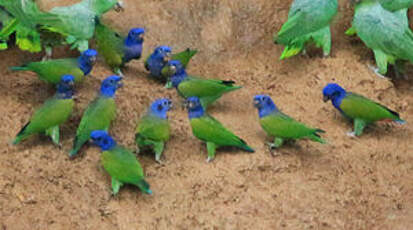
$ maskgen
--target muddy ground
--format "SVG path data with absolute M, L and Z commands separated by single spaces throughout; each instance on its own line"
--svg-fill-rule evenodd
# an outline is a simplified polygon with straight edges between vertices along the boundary
M 119 143 L 134 150 L 134 130 L 136 121 L 145 111 L 150 102 L 158 97 L 171 97 L 177 106 L 169 115 L 173 135 L 164 153 L 166 165 L 155 164 L 153 155 L 147 154 L 139 157 L 154 192 L 152 196 L 144 195 L 135 187 L 124 186 L 116 198 L 111 196 L 110 179 L 99 163 L 99 149 L 92 147 L 85 148 L 81 156 L 73 160 L 68 159 L 68 153 L 83 110 L 96 94 L 101 80 L 112 73 L 102 62 L 97 65 L 92 74 L 77 90 L 77 101 L 73 116 L 62 128 L 62 149 L 53 146 L 49 139 L 34 136 L 17 147 L 8 145 L 19 130 L 27 121 L 34 110 L 47 98 L 53 95 L 54 89 L 40 81 L 31 73 L 13 73 L 6 68 L 32 60 L 40 60 L 41 54 L 33 55 L 12 49 L 0 53 L 0 106 L 1 112 L 0 121 L 0 229 L 401 229 L 413 229 L 413 66 L 408 66 L 410 80 L 391 80 L 378 78 L 367 66 L 374 65 L 372 53 L 359 40 L 342 35 L 351 22 L 352 9 L 346 1 L 340 1 L 340 11 L 333 24 L 333 44 L 331 57 L 322 59 L 320 51 L 310 52 L 309 56 L 299 56 L 283 62 L 277 60 L 283 48 L 272 43 L 272 33 L 280 28 L 287 15 L 291 1 L 277 0 L 195 0 L 169 0 L 143 1 L 125 0 L 126 11 L 120 15 L 112 11 L 105 16 L 105 21 L 124 33 L 131 27 L 144 26 L 147 30 L 143 57 L 147 56 L 156 45 L 169 44 L 177 51 L 189 47 L 201 50 L 187 70 L 192 74 L 211 78 L 232 79 L 245 88 L 226 95 L 211 108 L 210 113 L 257 149 L 254 154 L 228 150 L 219 151 L 214 162 L 206 164 L 206 147 L 192 135 L 186 113 L 180 106 L 181 100 L 174 90 L 166 90 L 158 83 L 148 79 L 141 60 L 130 63 L 125 71 L 125 86 L 117 93 L 118 116 L 110 131 Z M 352 128 L 329 103 L 323 103 L 321 91 L 327 82 L 337 82 L 346 88 L 371 98 L 400 112 L 408 125 L 392 127 L 382 124 L 367 129 L 362 137 L 353 140 L 345 135 Z M 304 141 L 285 146 L 278 157 L 271 156 L 265 142 L 269 140 L 258 124 L 257 113 L 252 105 L 252 96 L 263 93 L 271 95 L 280 109 L 299 120 L 313 126 L 326 130 L 327 145 Z M 70 51 L 60 47 L 53 57 L 66 57 Z M 58 5 L 65 1 L 43 0 L 44 7 L 49 7 L 51 3 Z

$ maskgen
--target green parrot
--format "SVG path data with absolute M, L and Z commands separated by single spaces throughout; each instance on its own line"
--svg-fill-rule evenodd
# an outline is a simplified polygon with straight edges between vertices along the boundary
M 85 111 L 80 122 L 73 145 L 72 149 L 69 154 L 70 157 L 74 157 L 85 143 L 89 140 L 91 132 L 95 130 L 108 130 L 111 123 L 116 117 L 116 106 L 114 98 L 117 89 L 122 86 L 121 82 L 122 78 L 118 76 L 109 76 L 102 82 L 99 96 L 92 102 L 90 104 Z
M 227 80 L 205 79 L 187 75 L 186 71 L 183 66 L 180 62 L 176 60 L 168 61 L 168 66 L 173 73 L 171 78 L 172 86 L 176 88 L 178 92 L 182 97 L 187 98 L 193 96 L 199 97 L 202 105 L 205 109 L 212 103 L 221 97 L 223 94 L 242 88 L 241 86 L 235 86 L 233 81 Z
M 313 41 L 317 47 L 321 47 L 323 50 L 324 56 L 328 56 L 330 54 L 331 46 L 331 41 L 330 24 L 333 18 L 337 14 L 338 4 L 337 0 L 294 0 L 290 9 L 287 22 L 282 27 L 278 34 L 274 34 L 274 43 L 284 45 L 285 47 L 280 59 L 282 60 L 298 54 L 303 50 L 305 51 L 305 47 L 308 42 Z
M 72 112 L 74 104 L 73 97 L 73 91 L 74 77 L 70 75 L 65 75 L 61 77 L 61 80 L 57 87 L 57 91 L 54 97 L 45 101 L 42 107 L 37 110 L 31 118 L 29 122 L 20 130 L 13 142 L 15 145 L 26 139 L 34 134 L 41 133 L 45 133 L 46 135 L 51 137 L 53 142 L 57 145 L 59 145 L 59 136 L 60 138 L 59 126 L 67 120 L 70 116 Z
M 14 71 L 31 71 L 37 73 L 39 79 L 52 84 L 57 84 L 61 75 L 66 74 L 70 74 L 74 76 L 76 83 L 83 81 L 84 77 L 88 75 L 91 71 L 96 61 L 97 52 L 91 49 L 85 51 L 77 58 L 56 59 L 52 60 L 36 62 L 31 62 L 23 66 L 17 67 L 11 67 L 10 69 Z
M 395 65 L 396 75 L 399 76 L 403 75 L 405 61 L 413 62 L 413 34 L 409 27 L 407 15 L 407 9 L 400 10 L 395 12 L 391 12 L 384 9 L 378 2 L 371 0 L 366 0 L 356 4 L 355 14 L 352 25 L 352 28 L 346 34 L 357 34 L 367 47 L 373 50 L 378 69 L 374 71 L 380 76 L 385 75 L 387 71 L 388 64 Z
M 260 124 L 263 129 L 270 135 L 274 137 L 274 143 L 269 144 L 271 148 L 277 148 L 281 147 L 285 140 L 307 139 L 324 144 L 327 143 L 317 134 L 326 132 L 324 130 L 311 128 L 302 123 L 299 122 L 278 110 L 278 109 L 272 100 L 269 95 L 256 95 L 253 100 L 255 106 L 258 110 Z
M 253 153 L 255 151 L 243 140 L 224 127 L 221 123 L 212 117 L 205 113 L 204 109 L 198 97 L 189 97 L 186 102 L 190 123 L 194 136 L 202 141 L 206 142 L 207 149 L 208 155 L 207 162 L 210 162 L 215 158 L 216 148 L 227 146 L 230 147 L 236 147 L 245 151 Z
M 98 51 L 104 58 L 106 62 L 113 70 L 117 75 L 123 76 L 123 75 L 120 69 L 122 67 L 128 62 L 134 59 L 138 59 L 141 57 L 142 49 L 144 38 L 144 28 L 134 28 L 129 31 L 128 36 L 124 37 L 119 34 L 108 27 L 100 23 L 97 23 L 95 37 Z
M 167 117 L 167 113 L 172 106 L 172 102 L 169 99 L 163 98 L 154 101 L 151 105 L 147 114 L 142 117 L 136 128 L 135 134 L 135 138 L 137 146 L 139 147 L 139 151 L 147 147 L 151 147 L 155 153 L 155 159 L 158 163 L 162 163 L 160 159 L 164 149 L 165 142 L 169 140 L 170 136 L 170 125 Z
M 36 4 L 33 0 L 0 0 L 0 6 L 14 18 L 7 20 L 0 32 L 0 40 L 7 41 L 10 35 L 15 32 L 16 34 L 16 44 L 21 50 L 25 50 L 31 52 L 40 52 L 42 49 L 42 41 L 41 32 L 38 26 L 44 25 L 44 23 L 59 23 L 60 19 L 55 15 L 48 13 L 40 11 Z
M 107 132 L 103 130 L 96 130 L 91 133 L 90 137 L 94 143 L 100 147 L 102 151 L 101 159 L 104 169 L 108 172 L 111 177 L 112 183 L 112 187 L 113 195 L 116 195 L 119 191 L 120 187 L 126 184 L 131 184 L 139 187 L 142 192 L 151 195 L 150 185 L 145 181 L 143 169 L 133 153 L 127 149 L 122 146 L 119 146 Z
M 384 106 L 377 103 L 369 99 L 355 93 L 347 92 L 342 87 L 337 84 L 333 83 L 329 83 L 323 90 L 324 100 L 326 103 L 329 100 L 331 100 L 334 107 L 338 110 L 347 118 L 354 121 L 354 132 L 348 133 L 348 135 L 352 137 L 359 136 L 362 134 L 364 128 L 368 125 L 377 121 L 384 121 L 395 122 L 399 124 L 405 124 L 406 122 L 400 118 L 398 113 L 389 109 Z
M 122 5 L 116 0 L 82 0 L 81 2 L 68 6 L 55 7 L 48 12 L 54 15 L 60 19 L 58 21 L 44 22 L 44 28 L 57 33 L 65 35 L 66 39 L 66 42 L 72 46 L 72 48 L 77 48 L 81 53 L 89 48 L 89 39 L 92 38 L 95 31 L 95 23 L 103 14 L 113 8 L 117 11 L 122 9 Z
M 15 22 L 16 21 L 13 16 L 9 13 L 2 7 L 0 5 L 0 50 L 4 50 L 8 48 L 8 44 L 7 43 L 9 39 L 10 34 L 11 34 L 14 32 L 12 23 L 13 21 Z
M 189 63 L 191 59 L 198 51 L 187 48 L 187 49 L 183 51 L 178 53 L 172 54 L 172 49 L 168 46 L 159 46 L 154 49 L 154 51 L 151 55 L 147 57 L 144 63 L 146 70 L 150 71 L 150 76 L 161 81 L 166 83 L 165 88 L 171 88 L 172 86 L 170 78 L 173 74 L 173 72 L 168 65 L 167 66 L 168 61 L 175 60 L 180 61 L 185 69 Z
M 404 9 L 407 9 L 413 6 L 413 0 L 378 0 L 382 6 L 384 8 L 389 11 L 396 11 Z M 361 0 L 357 0 L 359 1 Z

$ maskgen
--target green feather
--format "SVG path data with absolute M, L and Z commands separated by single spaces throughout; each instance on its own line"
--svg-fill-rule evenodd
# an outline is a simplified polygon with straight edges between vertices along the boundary
M 123 184 L 131 184 L 136 186 L 140 188 L 143 192 L 149 194 L 153 194 L 149 187 L 149 185 L 144 179 L 144 173 L 142 168 L 140 164 L 134 155 L 130 151 L 125 148 L 120 146 L 116 146 L 116 147 L 110 150 L 103 152 L 101 156 L 101 161 L 105 170 L 108 172 L 111 177 Z
M 270 135 L 274 137 L 285 139 L 309 139 L 321 143 L 326 143 L 319 135 L 318 133 L 323 133 L 324 131 L 320 129 L 316 129 L 308 127 L 304 124 L 297 121 L 287 115 L 280 112 L 274 112 L 274 113 L 261 118 L 260 123 L 261 127 Z
M 274 35 L 274 42 L 277 44 L 281 44 L 286 47 L 280 59 L 284 59 L 295 55 L 305 48 L 306 43 L 312 40 L 314 41 L 317 47 L 323 47 L 324 55 L 328 55 L 330 53 L 331 45 L 330 23 L 337 12 L 338 4 L 337 0 L 295 0 L 290 9 L 287 22 L 282 27 L 278 33 Z
M 384 9 L 391 11 L 396 11 L 409 8 L 412 6 L 413 6 L 413 0 L 378 0 Z
M 73 99 L 61 99 L 51 98 L 46 101 L 43 106 L 36 110 L 30 121 L 20 130 L 12 144 L 17 144 L 23 140 L 34 134 L 45 133 L 49 129 L 58 126 L 66 121 L 71 115 L 74 103 Z
M 140 150 L 147 147 L 151 147 L 154 151 L 156 155 L 156 159 L 159 163 L 164 147 L 164 143 L 169 140 L 170 136 L 170 127 L 169 123 L 167 119 L 162 119 L 154 115 L 148 114 L 141 119 L 136 128 L 135 135 L 135 140 Z
M 249 152 L 255 152 L 252 148 L 248 146 L 246 142 L 237 136 L 227 129 L 218 121 L 209 115 L 205 115 L 199 118 L 194 118 L 190 119 L 193 135 L 202 141 L 213 144 L 213 149 L 225 146 L 229 146 L 236 147 Z M 210 152 L 209 148 L 207 152 Z
M 356 5 L 355 15 L 353 21 L 353 26 L 361 40 L 366 44 L 366 46 L 373 50 L 379 70 L 379 74 L 386 74 L 388 64 L 395 64 L 396 60 L 405 60 L 413 63 L 413 34 L 408 25 L 407 9 L 394 12 L 386 11 L 378 2 L 372 1 L 365 1 Z
M 367 123 L 370 123 L 382 120 L 391 120 L 403 123 L 404 121 L 400 119 L 400 117 L 398 113 L 391 110 L 382 105 L 379 104 L 369 99 L 357 94 L 353 93 L 348 93 L 345 98 L 342 99 L 340 106 L 340 108 L 346 116 L 352 119 L 360 119 Z
M 100 23 L 97 23 L 96 28 L 95 36 L 97 47 L 98 53 L 104 57 L 106 63 L 113 69 L 122 67 L 124 63 L 123 60 L 124 53 L 123 50 L 124 49 L 123 42 L 125 38 L 114 31 L 108 27 Z
M 107 97 L 100 96 L 92 102 L 85 111 L 83 115 L 76 133 L 76 135 L 70 155 L 71 157 L 77 154 L 83 145 L 89 140 L 91 132 L 95 130 L 108 130 L 111 122 L 115 119 L 116 115 L 116 105 L 114 99 Z
M 179 94 L 185 98 L 191 97 L 192 96 L 196 96 L 200 98 L 201 103 L 204 108 L 206 108 L 212 103 L 221 97 L 223 94 L 242 88 L 241 86 L 234 86 L 235 81 L 230 81 L 210 79 L 204 79 L 192 76 L 187 76 L 187 78 L 180 83 L 177 88 Z
M 37 62 L 31 62 L 23 66 L 17 67 L 12 67 L 9 69 L 16 71 L 31 71 L 37 73 L 39 79 L 52 84 L 58 84 L 60 81 L 62 75 L 69 74 L 74 76 L 76 82 L 81 82 L 84 78 L 84 74 L 82 70 L 78 67 L 78 63 L 76 58 L 69 58 L 65 59 L 59 59 Z

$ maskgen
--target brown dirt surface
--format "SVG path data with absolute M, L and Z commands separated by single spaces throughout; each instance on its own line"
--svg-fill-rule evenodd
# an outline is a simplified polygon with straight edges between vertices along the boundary
M 254 154 L 228 150 L 218 151 L 215 161 L 206 164 L 206 147 L 192 135 L 186 112 L 180 108 L 181 100 L 174 90 L 168 90 L 158 83 L 147 78 L 142 61 L 131 62 L 125 71 L 125 86 L 117 93 L 118 116 L 110 131 L 119 143 L 134 150 L 134 132 L 136 121 L 145 111 L 151 101 L 159 97 L 171 97 L 177 106 L 169 115 L 173 135 L 165 150 L 165 165 L 156 164 L 151 153 L 139 157 L 155 195 L 144 195 L 136 187 L 124 186 L 116 198 L 111 196 L 110 179 L 100 165 L 98 148 L 90 146 L 84 149 L 81 156 L 73 160 L 68 159 L 68 153 L 83 110 L 96 94 L 101 80 L 112 73 L 101 61 L 86 81 L 77 90 L 77 101 L 73 116 L 62 128 L 62 149 L 55 147 L 48 138 L 34 137 L 17 146 L 9 146 L 10 141 L 45 99 L 53 95 L 54 89 L 39 81 L 34 74 L 25 72 L 10 72 L 7 67 L 33 60 L 40 60 L 41 54 L 34 55 L 13 49 L 0 53 L 0 107 L 1 111 L 0 124 L 0 229 L 284 229 L 413 229 L 413 85 L 413 71 L 409 65 L 410 81 L 394 81 L 378 78 L 366 65 L 374 65 L 372 53 L 358 39 L 346 37 L 344 32 L 351 22 L 353 8 L 345 1 L 340 1 L 339 13 L 333 25 L 333 44 L 331 57 L 322 59 L 320 51 L 310 52 L 310 56 L 300 56 L 284 61 L 278 61 L 283 47 L 272 44 L 272 35 L 285 21 L 291 1 L 277 0 L 163 0 L 143 1 L 125 0 L 126 11 L 121 14 L 111 12 L 105 15 L 105 21 L 124 33 L 131 27 L 144 26 L 147 30 L 143 57 L 147 56 L 156 45 L 169 44 L 178 52 L 188 47 L 200 49 L 189 68 L 189 73 L 210 78 L 232 79 L 245 88 L 224 96 L 211 108 L 210 113 L 256 149 Z M 382 124 L 368 128 L 362 137 L 355 139 L 347 137 L 345 133 L 352 128 L 329 103 L 323 103 L 321 90 L 325 84 L 332 81 L 399 111 L 408 125 L 392 127 Z M 299 141 L 281 148 L 282 156 L 272 157 L 265 143 L 269 140 L 258 124 L 257 113 L 252 105 L 252 96 L 263 93 L 271 95 L 280 109 L 302 122 L 326 130 L 325 137 L 330 144 L 323 145 L 307 141 Z M 60 47 L 54 58 L 77 54 Z M 43 0 L 44 6 L 59 5 L 68 1 Z

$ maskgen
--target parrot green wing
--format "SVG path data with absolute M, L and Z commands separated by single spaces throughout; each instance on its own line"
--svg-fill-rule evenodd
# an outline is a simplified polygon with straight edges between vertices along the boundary
M 199 118 L 191 118 L 190 122 L 194 136 L 201 140 L 205 142 L 211 142 L 218 146 L 232 146 L 247 150 L 248 151 L 254 151 L 246 143 L 246 142 L 237 136 L 227 129 L 218 121 L 212 117 L 207 115 L 205 115 Z
M 120 67 L 123 63 L 123 58 L 124 54 L 123 49 L 123 45 L 124 37 L 120 35 L 106 26 L 100 23 L 96 25 L 96 30 L 95 35 L 97 46 L 98 51 L 104 58 L 107 64 L 112 68 L 116 68 Z
M 198 51 L 199 50 L 193 50 L 189 48 L 187 48 L 187 49 L 183 51 L 172 55 L 171 60 L 179 60 L 184 67 L 185 68 L 186 68 L 188 64 L 191 59 Z
M 164 142 L 170 139 L 170 127 L 169 123 L 167 119 L 162 119 L 156 116 L 148 114 L 143 117 L 142 118 L 137 127 L 135 132 L 136 134 L 148 139 L 155 141 L 162 141 Z
M 260 118 L 260 124 L 262 127 L 269 135 L 285 139 L 295 139 L 308 138 L 320 142 L 324 143 L 318 135 L 317 132 L 324 132 L 324 131 L 307 127 L 304 123 L 299 122 L 285 114 L 279 112 Z
M 407 13 L 407 9 L 395 12 L 391 12 L 383 9 L 379 3 L 371 2 L 366 3 L 362 3 L 357 6 L 355 15 L 353 21 L 353 26 L 357 32 L 357 34 L 366 45 L 374 51 L 376 61 L 379 67 L 379 73 L 384 74 L 387 72 L 387 63 L 395 64 L 395 60 L 399 59 L 413 61 L 413 34 L 408 25 Z
M 338 4 L 337 0 L 295 0 L 292 5 L 290 9 L 287 22 L 283 25 L 281 29 L 278 33 L 274 40 L 278 43 L 285 45 L 287 45 L 295 39 L 302 36 L 315 32 L 329 25 L 333 17 L 337 14 Z
M 397 11 L 403 9 L 407 9 L 413 6 L 413 0 L 379 0 L 379 1 L 383 8 L 384 8 L 389 11 Z
M 71 99 L 61 99 L 51 98 L 44 103 L 43 106 L 36 110 L 29 122 L 21 129 L 13 143 L 16 144 L 25 139 L 31 135 L 37 133 L 41 133 L 52 127 L 57 126 L 61 124 L 67 120 L 71 114 L 75 102 Z
M 230 81 L 210 79 L 204 79 L 192 76 L 188 76 L 187 78 L 178 85 L 177 89 L 180 95 L 186 98 L 193 96 L 199 97 L 204 107 L 208 106 L 210 104 L 222 96 L 224 93 L 236 90 L 242 88 L 241 86 L 234 86 L 235 81 Z
M 108 151 L 104 151 L 101 156 L 101 161 L 103 166 L 110 176 L 123 183 L 133 184 L 134 185 L 139 185 L 140 181 L 144 179 L 144 173 L 142 168 L 140 164 L 136 158 L 135 155 L 125 148 L 118 146 Z
M 116 115 L 116 106 L 115 102 L 113 98 L 103 97 L 101 96 L 96 99 L 88 106 L 83 115 L 76 133 L 76 136 L 74 141 L 72 150 L 70 152 L 70 156 L 75 156 L 82 146 L 89 140 L 91 132 L 95 130 L 107 130 L 109 127 L 111 122 L 115 119 Z
M 40 79 L 49 83 L 55 84 L 59 83 L 62 75 L 69 74 L 74 76 L 75 82 L 79 82 L 83 81 L 84 77 L 84 73 L 78 66 L 77 59 L 73 58 L 69 58 L 65 59 L 58 59 L 46 61 L 38 62 L 32 62 L 27 64 L 22 70 L 28 70 L 37 73 Z
M 368 123 L 374 122 L 376 121 L 389 119 L 391 120 L 400 121 L 399 114 L 369 99 L 357 94 L 353 93 L 348 93 L 346 97 L 342 99 L 340 106 L 340 110 L 341 109 L 345 115 L 353 119 L 357 118 L 363 120 Z

